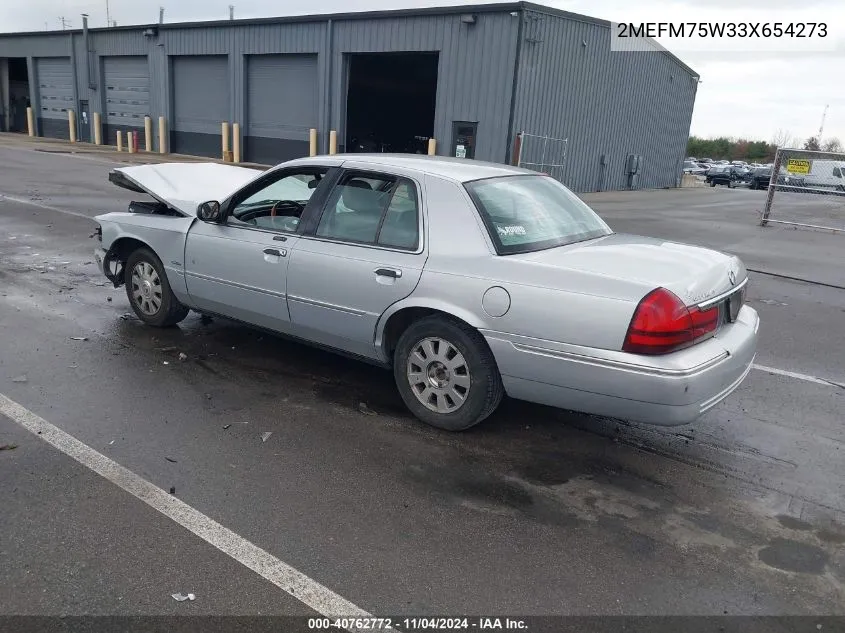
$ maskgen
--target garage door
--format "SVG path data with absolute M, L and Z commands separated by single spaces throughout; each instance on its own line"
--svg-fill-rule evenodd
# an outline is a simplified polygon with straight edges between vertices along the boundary
M 245 144 L 245 153 L 248 160 L 271 164 L 307 155 L 310 128 L 317 127 L 318 113 L 318 71 L 316 55 L 254 55 L 248 57 L 247 126 Z
M 69 58 L 37 58 L 36 63 L 39 97 L 38 112 L 39 128 L 43 136 L 58 138 L 69 138 L 68 119 L 67 111 L 73 108 L 73 79 L 71 63 Z
M 230 120 L 229 111 L 229 93 L 228 60 L 226 56 L 173 56 L 172 61 L 172 89 L 174 113 L 171 135 L 172 152 L 219 157 L 221 152 L 221 122 Z
M 106 123 L 110 128 L 110 135 L 118 129 L 129 128 L 143 128 L 145 116 L 150 115 L 150 80 L 147 56 L 133 56 L 119 57 L 103 57 L 103 66 L 106 107 Z

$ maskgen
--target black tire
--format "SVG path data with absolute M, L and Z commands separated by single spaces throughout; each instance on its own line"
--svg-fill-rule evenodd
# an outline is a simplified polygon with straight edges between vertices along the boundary
M 730 189 L 734 188 L 734 186 L 733 182 L 729 180 L 728 182 L 727 180 L 727 187 Z
M 480 333 L 464 323 L 444 316 L 437 315 L 424 318 L 411 324 L 400 337 L 393 358 L 394 377 L 400 394 L 407 407 L 420 420 L 432 426 L 449 431 L 460 431 L 470 428 L 485 419 L 497 408 L 504 394 L 504 387 L 492 353 Z M 462 404 L 450 412 L 439 413 L 428 408 L 418 397 L 408 375 L 409 359 L 422 341 L 431 338 L 441 339 L 463 356 L 469 381 L 468 394 Z M 427 374 L 427 368 L 419 366 L 420 374 Z M 446 397 L 434 395 L 435 400 Z
M 711 180 L 710 182 L 710 186 L 714 188 L 716 187 L 716 183 L 715 180 Z
M 749 189 L 754 190 L 755 190 L 758 188 L 756 182 L 754 181 L 752 181 L 749 186 Z
M 182 321 L 189 312 L 189 308 L 181 304 L 172 293 L 163 265 L 157 256 L 150 250 L 146 248 L 138 248 L 128 256 L 124 270 L 124 275 L 127 297 L 135 313 L 144 323 L 157 327 L 170 327 Z M 159 283 L 151 285 L 151 292 L 157 299 L 160 295 L 158 309 L 151 313 L 150 309 L 156 303 L 137 299 L 134 293 L 138 290 L 133 282 L 133 273 L 139 264 L 145 264 L 154 270 Z

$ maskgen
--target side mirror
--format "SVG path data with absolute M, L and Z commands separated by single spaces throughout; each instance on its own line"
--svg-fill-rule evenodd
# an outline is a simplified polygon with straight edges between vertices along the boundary
M 199 204 L 197 210 L 197 217 L 201 220 L 207 222 L 218 222 L 221 217 L 221 210 L 220 203 L 216 201 L 210 201 Z

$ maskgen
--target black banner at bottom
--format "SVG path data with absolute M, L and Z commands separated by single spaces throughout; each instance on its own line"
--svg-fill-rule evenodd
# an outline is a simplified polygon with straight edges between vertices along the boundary
M 524 616 L 383 616 L 339 618 L 292 616 L 187 616 L 0 616 L 0 633 L 289 633 L 357 631 L 400 631 L 410 633 L 421 631 L 517 631 L 538 633 L 845 633 L 845 616 Z

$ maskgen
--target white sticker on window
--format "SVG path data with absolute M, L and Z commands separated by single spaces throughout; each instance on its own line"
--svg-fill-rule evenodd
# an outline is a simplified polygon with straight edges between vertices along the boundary
M 458 158 L 465 158 L 466 156 L 466 147 L 463 145 L 457 145 L 456 150 L 455 156 Z
M 513 225 L 509 226 L 497 226 L 497 230 L 500 235 L 505 236 L 522 235 L 526 235 L 526 230 L 523 226 L 519 225 Z

